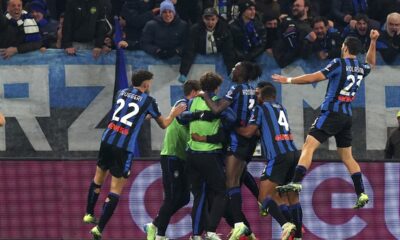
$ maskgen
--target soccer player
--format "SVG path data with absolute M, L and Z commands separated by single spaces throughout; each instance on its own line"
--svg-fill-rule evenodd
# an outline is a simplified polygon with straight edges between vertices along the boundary
M 368 197 L 364 190 L 361 171 L 360 167 L 353 157 L 351 147 L 352 135 L 351 131 L 352 119 L 351 103 L 354 99 L 358 90 L 362 80 L 369 74 L 371 67 L 375 65 L 376 57 L 376 42 L 380 32 L 372 29 L 370 33 L 371 42 L 366 57 L 366 63 L 362 63 L 358 61 L 356 56 L 362 49 L 361 43 L 357 38 L 351 37 L 347 37 L 342 45 L 341 52 L 342 57 L 332 60 L 330 64 L 322 70 L 317 72 L 296 77 L 286 77 L 275 74 L 271 76 L 274 80 L 283 84 L 308 84 L 328 79 L 329 81 L 326 94 L 325 99 L 321 106 L 321 112 L 311 127 L 302 149 L 301 156 L 291 183 L 284 186 L 278 187 L 280 191 L 301 191 L 302 187 L 301 182 L 305 175 L 311 164 L 314 151 L 318 148 L 320 144 L 326 141 L 329 137 L 334 136 L 336 140 L 337 152 L 351 175 L 357 196 L 357 200 L 354 209 L 363 208 L 368 202 Z
M 236 112 L 237 120 L 230 133 L 230 144 L 226 159 L 226 184 L 229 200 L 227 204 L 230 209 L 234 223 L 234 229 L 229 240 L 237 240 L 248 231 L 248 223 L 242 211 L 242 200 L 240 184 L 241 177 L 246 167 L 247 162 L 254 151 L 256 144 L 256 138 L 248 139 L 238 134 L 235 130 L 236 127 L 245 126 L 250 118 L 251 111 L 256 103 L 255 89 L 249 83 L 255 80 L 261 75 L 261 69 L 257 64 L 249 62 L 239 62 L 234 67 L 231 74 L 232 80 L 235 83 L 223 98 L 217 102 L 212 101 L 209 95 L 205 93 L 203 97 L 207 104 L 214 114 L 219 114 L 229 106 Z
M 192 228 L 194 239 L 201 239 L 203 227 L 206 232 L 206 239 L 213 240 L 221 240 L 216 231 L 217 227 L 224 212 L 226 199 L 225 192 L 225 175 L 223 167 L 223 161 L 222 157 L 223 151 L 223 147 L 221 143 L 209 143 L 196 141 L 190 138 L 188 145 L 187 172 L 191 186 L 191 190 L 194 197 L 194 201 L 192 211 Z M 217 133 L 220 128 L 221 120 L 217 118 L 211 121 L 206 121 L 200 120 L 190 122 L 189 127 L 190 134 L 197 134 L 202 136 L 213 135 Z M 217 73 L 207 72 L 201 76 L 200 81 L 201 89 L 215 101 L 218 98 L 216 94 L 222 82 L 222 78 Z M 196 97 L 190 101 L 188 109 L 192 112 L 210 110 L 202 97 Z M 207 221 L 204 220 L 207 212 L 204 204 L 207 198 L 209 201 L 209 212 Z
M 167 239 L 165 236 L 166 230 L 170 220 L 174 213 L 187 204 L 190 199 L 190 195 L 186 172 L 185 171 L 187 142 L 189 141 L 189 130 L 187 126 L 183 125 L 179 122 L 179 115 L 166 130 L 166 131 L 161 152 L 161 165 L 164 189 L 164 200 L 157 216 L 152 223 L 146 224 L 144 228 L 147 235 L 147 240 L 162 240 Z M 200 90 L 200 83 L 196 80 L 187 80 L 183 85 L 184 96 L 186 97 L 177 101 L 174 106 L 177 106 L 182 103 L 187 104 L 189 100 L 197 96 L 197 95 Z
M 115 103 L 115 109 L 113 113 L 112 118 L 102 136 L 99 157 L 94 178 L 90 185 L 88 193 L 86 213 L 83 218 L 83 222 L 88 223 L 97 223 L 94 214 L 94 208 L 100 193 L 100 189 L 108 173 L 112 175 L 110 191 L 104 203 L 102 213 L 97 225 L 90 230 L 95 240 L 101 239 L 102 233 L 107 223 L 111 217 L 117 205 L 125 183 L 130 174 L 130 170 L 133 159 L 133 154 L 136 144 L 136 138 L 145 119 L 147 114 L 150 114 L 156 121 L 160 127 L 164 129 L 171 124 L 175 117 L 186 109 L 186 105 L 182 104 L 172 108 L 170 114 L 165 119 L 160 113 L 155 99 L 148 95 L 151 88 L 153 75 L 152 73 L 144 70 L 140 70 L 133 73 L 132 78 L 132 87 L 121 90 L 118 94 Z
M 285 240 L 289 238 L 292 232 L 297 229 L 295 239 L 301 239 L 302 235 L 301 229 L 302 225 L 301 215 L 302 211 L 299 201 L 298 193 L 292 192 L 287 194 L 292 215 L 288 207 L 275 188 L 280 185 L 289 183 L 294 172 L 298 159 L 298 151 L 293 141 L 293 137 L 290 128 L 286 110 L 280 103 L 276 102 L 276 89 L 272 84 L 266 83 L 264 87 L 260 89 L 260 98 L 263 102 L 254 109 L 248 125 L 244 127 L 237 129 L 238 133 L 246 137 L 250 137 L 256 134 L 258 129 L 260 132 L 264 156 L 267 160 L 266 166 L 262 173 L 260 180 L 260 192 L 258 200 L 262 205 L 262 209 L 267 209 L 271 215 L 282 227 L 282 234 L 281 239 Z M 292 217 L 295 225 L 291 223 Z
M 0 127 L 4 126 L 6 123 L 6 121 L 4 116 L 0 111 Z

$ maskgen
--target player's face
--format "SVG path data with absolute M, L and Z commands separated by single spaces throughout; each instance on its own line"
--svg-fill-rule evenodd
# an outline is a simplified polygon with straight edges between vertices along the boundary
M 241 64 L 240 62 L 236 64 L 232 70 L 230 76 L 233 82 L 238 82 L 241 70 L 242 66 L 241 68 Z
M 146 80 L 146 81 L 145 87 L 146 85 L 145 89 L 146 88 L 145 92 L 148 93 L 150 92 L 152 85 L 152 79 L 148 80 Z
M 343 59 L 344 55 L 344 54 L 347 50 L 347 46 L 343 43 L 341 49 L 341 56 Z

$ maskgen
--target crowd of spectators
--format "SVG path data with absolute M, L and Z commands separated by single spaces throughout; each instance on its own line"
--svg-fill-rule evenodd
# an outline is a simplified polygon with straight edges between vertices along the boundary
M 118 46 L 131 50 L 143 50 L 156 58 L 167 59 L 176 56 L 182 57 L 179 80 L 184 82 L 197 54 L 221 54 L 228 70 L 236 63 L 243 60 L 253 61 L 262 54 L 268 54 L 274 57 L 280 67 L 285 67 L 300 57 L 304 59 L 314 56 L 320 59 L 331 59 L 339 56 L 341 45 L 346 36 L 355 36 L 361 40 L 366 50 L 369 44 L 369 31 L 377 28 L 380 32 L 377 48 L 386 63 L 393 63 L 400 50 L 400 2 L 395 0 L 236 0 L 78 0 L 7 0 L 0 0 L 1 7 L 0 26 L 0 53 L 5 60 L 16 54 L 37 50 L 44 51 L 48 48 L 63 48 L 68 55 L 74 55 L 81 49 L 92 49 L 94 59 Z M 114 15 L 118 16 L 124 32 L 124 40 L 118 44 L 112 41 Z

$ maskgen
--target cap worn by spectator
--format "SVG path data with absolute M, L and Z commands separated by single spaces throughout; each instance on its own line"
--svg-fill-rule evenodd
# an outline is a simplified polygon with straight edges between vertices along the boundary
M 168 0 L 163 1 L 160 5 L 160 14 L 167 10 L 168 10 L 172 11 L 175 15 L 176 13 L 175 8 L 172 2 Z
M 238 3 L 239 7 L 239 15 L 242 15 L 244 11 L 253 6 L 255 7 L 256 6 L 254 2 L 250 0 L 243 0 L 245 1 L 241 1 Z
M 206 8 L 203 13 L 203 17 L 210 16 L 218 16 L 218 12 L 217 11 L 215 8 Z
M 48 14 L 47 13 L 47 5 L 44 1 L 40 0 L 35 0 L 31 2 L 29 6 L 31 10 L 32 11 L 36 11 L 42 13 L 44 15 Z

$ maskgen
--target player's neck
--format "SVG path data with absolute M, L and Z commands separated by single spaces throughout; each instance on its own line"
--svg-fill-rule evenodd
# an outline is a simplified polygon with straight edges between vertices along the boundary
M 143 93 L 147 93 L 146 92 L 147 89 L 143 87 L 137 86 L 139 87 L 133 87 L 135 88 L 141 92 Z
M 350 54 L 346 53 L 344 53 L 342 57 L 343 58 L 357 59 L 355 58 L 358 56 Z

